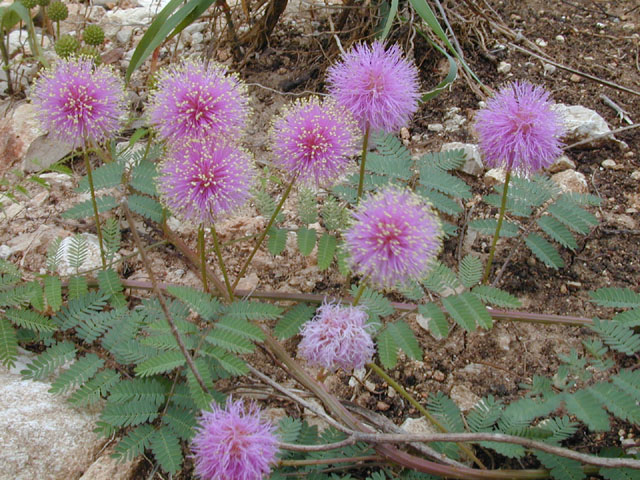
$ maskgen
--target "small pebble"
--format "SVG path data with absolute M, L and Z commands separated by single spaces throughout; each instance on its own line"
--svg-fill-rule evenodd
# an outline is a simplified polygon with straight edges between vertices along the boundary
M 435 123 L 437 124 L 429 124 L 427 128 L 429 131 L 436 132 L 442 132 L 444 129 L 444 125 L 439 123 Z
M 377 410 L 381 411 L 385 411 L 389 410 L 390 406 L 390 405 L 382 401 L 378 401 L 376 405 Z
M 611 159 L 606 159 L 601 163 L 602 167 L 609 169 L 616 169 L 617 165 L 615 161 Z
M 631 173 L 631 178 L 635 180 L 640 180 L 640 170 L 636 170 Z
M 560 286 L 560 290 L 561 294 L 566 294 L 568 293 L 568 289 L 567 289 L 566 285 L 563 284 Z
M 555 38 L 556 41 L 560 43 L 564 43 L 565 41 L 565 37 L 562 35 L 557 35 Z
M 582 79 L 583 78 L 579 75 L 574 73 L 570 77 L 570 81 L 576 83 L 580 82 Z
M 504 73 L 505 74 L 510 72 L 512 67 L 511 64 L 507 63 L 508 62 L 501 61 L 498 66 L 496 70 L 500 73 Z
M 536 44 L 537 45 L 541 47 L 546 47 L 548 44 L 545 40 L 541 38 L 537 38 L 535 42 Z
M 545 75 L 548 74 L 552 74 L 556 72 L 556 68 L 554 65 L 548 64 L 544 64 L 543 70 Z
M 444 381 L 446 377 L 445 377 L 444 373 L 438 370 L 436 370 L 433 374 L 433 379 L 439 382 L 440 382 Z

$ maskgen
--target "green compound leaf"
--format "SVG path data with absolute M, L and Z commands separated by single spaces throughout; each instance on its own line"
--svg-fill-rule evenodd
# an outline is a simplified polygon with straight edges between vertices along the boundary
M 156 432 L 153 426 L 149 424 L 142 424 L 129 432 L 121 439 L 115 447 L 112 456 L 120 462 L 124 462 L 132 460 L 143 453 L 145 449 L 149 447 L 152 435 Z
M 572 233 L 560 222 L 551 216 L 543 216 L 537 220 L 537 223 L 543 231 L 552 238 L 564 246 L 572 250 L 576 249 L 578 245 Z
M 507 292 L 491 286 L 483 285 L 479 285 L 473 288 L 472 293 L 482 301 L 488 303 L 501 307 L 508 308 L 516 308 L 521 306 L 520 300 Z
M 97 191 L 103 189 L 118 187 L 122 182 L 122 178 L 124 171 L 125 163 L 117 162 L 113 162 L 111 163 L 105 164 L 95 169 L 92 169 L 92 175 L 94 190 Z M 85 176 L 80 180 L 76 191 L 81 192 L 90 192 L 90 188 L 87 176 Z
M 166 472 L 172 475 L 176 474 L 181 468 L 183 460 L 182 449 L 177 435 L 168 429 L 164 428 L 155 431 L 151 438 L 150 447 L 157 461 L 162 469 Z
M 98 402 L 101 397 L 106 397 L 110 389 L 120 381 L 120 375 L 115 370 L 109 369 L 98 372 L 95 377 L 85 383 L 67 399 L 70 403 L 77 407 L 92 405 Z
M 73 300 L 82 297 L 88 293 L 88 285 L 87 278 L 83 276 L 74 276 L 69 279 L 68 284 L 67 291 L 69 300 Z
M 454 176 L 447 173 L 439 168 L 429 165 L 423 165 L 420 169 L 420 182 L 423 186 L 431 188 L 445 194 L 464 199 L 470 199 L 472 196 L 470 187 L 462 180 Z
M 474 331 L 477 326 L 488 329 L 492 327 L 492 319 L 485 306 L 481 303 L 479 299 L 469 292 L 465 292 L 459 295 L 444 297 L 442 300 L 444 307 L 454 320 L 467 331 Z
M 429 395 L 427 402 L 427 410 L 439 420 L 448 432 L 464 432 L 465 428 L 461 412 L 459 408 L 453 400 L 441 392 L 437 392 L 437 393 Z
M 155 199 L 146 196 L 134 194 L 130 194 L 127 198 L 127 206 L 134 212 L 157 223 L 161 223 L 163 218 L 163 207 Z
M 628 468 L 600 468 L 598 473 L 607 480 L 640 480 L 640 471 Z
M 558 220 L 574 231 L 581 234 L 588 234 L 591 228 L 592 227 L 598 224 L 597 218 L 574 203 L 563 197 L 562 197 L 548 207 L 547 211 Z
M 424 305 L 419 305 L 418 308 L 419 314 L 423 316 L 428 322 L 428 327 L 431 334 L 436 340 L 442 339 L 447 337 L 449 333 L 449 326 L 445 316 L 441 309 L 435 304 L 430 302 Z
M 394 337 L 388 329 L 383 329 L 376 338 L 378 355 L 383 366 L 388 369 L 394 368 L 397 363 L 397 354 L 398 346 L 394 339 Z
M 164 424 L 165 424 L 184 441 L 189 442 L 195 434 L 195 429 L 197 422 L 194 413 L 191 411 L 172 405 L 167 410 L 162 419 Z
M 476 230 L 482 234 L 491 236 L 495 233 L 497 226 L 497 219 L 479 219 L 470 221 L 468 225 L 470 229 Z M 505 220 L 501 226 L 500 237 L 516 237 L 519 233 L 519 228 L 517 224 Z
M 470 288 L 478 283 L 482 277 L 483 267 L 481 260 L 469 254 L 462 259 L 462 260 L 459 266 L 459 277 L 461 282 L 465 287 Z
M 307 188 L 301 188 L 298 192 L 298 215 L 301 222 L 305 225 L 311 224 L 317 221 L 318 208 L 317 204 L 316 193 Z
M 457 202 L 446 195 L 430 188 L 421 186 L 416 189 L 416 192 L 427 199 L 436 209 L 446 214 L 455 216 L 463 211 L 462 207 Z
M 75 358 L 76 352 L 75 346 L 69 342 L 63 342 L 54 345 L 38 356 L 30 363 L 26 365 L 26 369 L 22 370 L 20 373 L 24 379 L 40 380 L 50 375 L 58 368 Z
M 278 318 L 282 312 L 282 308 L 272 304 L 242 300 L 243 301 L 237 301 L 228 306 L 226 313 L 224 314 L 223 319 L 229 318 L 233 318 L 249 320 L 264 320 L 262 319 L 272 320 Z
M 11 368 L 15 366 L 15 361 L 17 358 L 17 352 L 18 342 L 16 333 L 10 322 L 9 322 L 4 318 L 0 318 L 0 364 L 8 368 Z
M 640 350 L 640 334 L 636 334 L 634 330 L 621 323 L 614 321 L 600 320 L 594 317 L 593 324 L 588 327 L 598 333 L 604 342 L 613 349 L 631 356 Z
M 163 382 L 156 378 L 134 378 L 121 381 L 110 390 L 109 398 L 109 402 L 114 404 L 118 403 L 123 404 L 132 401 L 142 401 L 155 404 L 159 406 L 165 401 L 166 397 L 169 393 L 170 389 L 169 385 L 165 382 Z
M 405 353 L 409 357 L 415 360 L 422 360 L 422 351 L 416 338 L 414 333 L 408 325 L 402 320 L 392 323 L 388 323 L 385 328 L 389 331 L 395 342 Z
M 200 316 L 203 320 L 208 321 L 212 320 L 221 310 L 220 302 L 210 294 L 194 288 L 185 286 L 168 286 L 167 291 L 172 295 L 187 305 Z
M 467 423 L 472 432 L 486 432 L 491 430 L 502 414 L 502 406 L 500 402 L 496 400 L 493 396 L 489 395 L 476 404 L 466 418 Z
M 311 229 L 304 227 L 300 227 L 297 232 L 297 244 L 300 251 L 302 255 L 307 256 L 311 253 L 315 245 L 317 233 L 315 229 Z
M 571 415 L 574 415 L 586 425 L 591 430 L 595 432 L 600 431 L 605 431 L 609 430 L 610 426 L 608 414 L 601 406 L 601 402 L 588 390 L 579 390 L 572 394 L 568 393 L 564 395 L 566 408 Z
M 62 288 L 61 281 L 58 277 L 46 275 L 44 278 L 44 288 L 45 298 L 50 308 L 54 311 L 58 311 L 62 305 Z
M 554 246 L 538 234 L 532 233 L 526 237 L 525 242 L 529 248 L 543 263 L 549 267 L 556 269 L 560 268 L 564 266 L 564 261 Z
M 287 339 L 297 334 L 303 324 L 312 318 L 316 310 L 317 307 L 302 303 L 293 307 L 285 313 L 275 326 L 274 333 L 279 339 Z
M 117 404 L 108 402 L 101 414 L 101 420 L 113 426 L 120 427 L 132 426 L 147 422 L 150 422 L 159 416 L 158 406 L 151 402 L 137 400 L 121 404 Z
M 561 457 L 544 452 L 538 451 L 534 451 L 536 456 L 544 466 L 550 470 L 552 477 L 556 480 L 581 480 L 587 477 L 582 468 L 582 464 L 575 460 Z
M 138 376 L 143 377 L 169 372 L 176 368 L 184 365 L 186 361 L 181 352 L 177 351 L 168 351 L 151 358 L 139 364 L 135 369 L 135 371 Z
M 640 307 L 640 294 L 635 292 L 628 288 L 604 287 L 590 293 L 591 301 L 601 306 L 619 308 L 633 308 Z
M 286 246 L 287 237 L 288 231 L 283 229 L 273 227 L 269 229 L 268 236 L 268 249 L 271 254 L 275 256 L 281 254 L 284 250 Z
M 37 332 L 54 332 L 57 328 L 57 327 L 50 317 L 47 317 L 32 310 L 22 310 L 13 308 L 15 309 L 10 309 L 5 312 L 5 317 L 17 326 Z
M 90 199 L 75 205 L 62 214 L 62 218 L 73 219 L 78 219 L 92 217 L 94 214 L 92 201 Z M 110 195 L 96 197 L 96 201 L 99 213 L 103 213 L 111 210 L 117 207 L 118 205 L 116 198 Z
M 49 392 L 55 394 L 65 393 L 74 386 L 83 384 L 97 372 L 104 364 L 104 360 L 94 354 L 90 353 L 83 357 L 76 360 L 69 369 L 64 371 L 52 384 Z
M 318 269 L 321 271 L 327 269 L 331 264 L 333 260 L 334 254 L 336 250 L 337 241 L 335 237 L 327 233 L 324 233 L 318 242 L 318 249 L 317 253 L 318 261 Z

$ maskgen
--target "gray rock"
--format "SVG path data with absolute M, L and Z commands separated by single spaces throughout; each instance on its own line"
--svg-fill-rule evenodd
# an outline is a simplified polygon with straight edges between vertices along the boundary
M 470 389 L 463 385 L 454 385 L 450 392 L 450 397 L 457 405 L 463 413 L 469 412 L 481 399 L 474 393 Z
M 133 27 L 127 26 L 125 26 L 117 32 L 115 36 L 117 41 L 121 44 L 125 45 L 129 45 L 128 44 L 131 39 L 133 32 Z
M 103 452 L 91 465 L 78 480 L 130 480 L 136 477 L 137 470 L 142 462 L 142 457 L 140 456 L 128 462 L 121 463 L 116 459 L 112 458 L 111 455 L 114 451 L 114 447 L 110 447 Z
M 445 143 L 441 148 L 441 152 L 457 149 L 463 149 L 465 153 L 466 161 L 461 170 L 471 175 L 478 176 L 484 171 L 484 166 L 481 157 L 480 151 L 477 145 L 473 144 L 467 144 L 459 142 Z
M 23 157 L 22 164 L 22 170 L 25 172 L 35 172 L 47 168 L 68 155 L 73 150 L 72 145 L 51 137 L 48 134 L 39 136 L 32 141 Z
M 575 163 L 564 154 L 556 159 L 554 163 L 548 168 L 549 172 L 556 173 L 570 169 L 575 169 L 576 167 Z
M 554 110 L 562 116 L 566 130 L 564 141 L 569 144 L 581 141 L 590 141 L 586 145 L 592 147 L 597 147 L 608 143 L 615 142 L 625 145 L 624 142 L 618 140 L 611 134 L 607 135 L 611 130 L 604 118 L 595 111 L 579 105 L 575 105 L 555 104 Z
M 78 478 L 89 466 L 104 443 L 93 431 L 99 418 L 99 414 L 70 409 L 63 397 L 56 396 L 48 392 L 50 385 L 46 383 L 23 380 L 17 372 L 0 367 L 0 452 L 0 464 L 2 468 L 0 480 L 54 480 Z
M 492 186 L 500 184 L 505 182 L 506 176 L 506 171 L 502 168 L 494 168 L 487 171 L 484 176 L 484 183 L 488 186 Z
M 79 267 L 78 272 L 80 273 L 99 268 L 102 266 L 99 244 L 97 236 L 89 233 L 81 233 L 76 235 L 85 238 L 87 243 L 88 253 L 87 257 L 82 265 Z M 75 236 L 70 236 L 63 239 L 60 245 L 61 260 L 58 266 L 58 273 L 63 276 L 70 276 L 76 274 L 76 269 L 70 265 L 68 252 L 73 238 Z
M 32 142 L 42 133 L 35 115 L 35 108 L 30 103 L 22 103 L 12 112 L 0 119 L 0 168 L 6 169 L 12 166 L 24 156 Z
M 588 193 L 588 184 L 585 176 L 581 173 L 571 169 L 552 175 L 551 179 L 560 187 L 563 192 Z

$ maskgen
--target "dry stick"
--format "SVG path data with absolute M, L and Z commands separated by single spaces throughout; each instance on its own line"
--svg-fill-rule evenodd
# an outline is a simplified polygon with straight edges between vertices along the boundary
M 489 441 L 501 443 L 507 443 L 519 445 L 529 449 L 535 449 L 566 458 L 572 459 L 584 464 L 607 468 L 628 468 L 640 470 L 640 460 L 625 458 L 616 458 L 600 457 L 576 452 L 572 450 L 525 438 L 511 435 L 491 433 L 454 433 L 426 434 L 398 434 L 368 433 L 355 431 L 350 438 L 332 444 L 316 445 L 306 445 L 280 444 L 282 448 L 298 451 L 321 451 L 344 447 L 358 442 L 379 443 L 437 442 L 480 442 Z
M 130 211 L 126 202 L 122 202 L 122 207 L 133 236 L 134 242 L 138 250 L 147 274 L 150 279 L 154 293 L 157 297 L 173 335 L 188 365 L 201 388 L 205 393 L 210 394 L 208 389 L 199 373 L 189 352 L 186 347 L 174 322 L 171 315 L 161 290 L 159 287 L 142 243 L 138 234 Z
M 442 16 L 444 22 L 446 26 L 450 33 L 457 50 L 458 54 L 463 61 L 464 57 L 463 51 L 448 20 L 445 10 L 442 6 L 439 0 L 435 0 L 436 5 Z
M 613 88 L 635 95 L 640 96 L 640 92 L 634 90 L 597 77 L 558 63 L 548 59 L 531 51 L 512 43 L 510 41 L 508 45 L 521 52 L 527 54 L 552 65 L 583 77 Z
M 624 127 L 619 128 L 602 134 L 596 135 L 591 138 L 574 143 L 563 147 L 563 150 L 567 150 L 572 148 L 593 142 L 601 138 L 608 137 L 612 136 L 613 134 L 640 127 L 640 122 L 632 125 Z
M 506 320 L 553 325 L 586 326 L 593 324 L 592 319 L 586 317 L 568 316 L 549 314 L 544 314 L 502 310 L 486 307 L 494 320 Z M 333 297 L 317 294 L 288 293 L 271 291 L 242 290 L 238 289 L 234 292 L 238 297 L 257 298 L 278 301 L 286 301 L 309 302 L 319 304 L 326 300 L 340 300 L 346 302 L 352 302 L 352 297 Z M 394 309 L 401 312 L 414 312 L 419 308 L 417 304 L 398 302 L 390 302 Z M 152 290 L 148 282 L 123 279 L 122 283 L 127 288 Z M 163 290 L 172 284 L 159 283 Z

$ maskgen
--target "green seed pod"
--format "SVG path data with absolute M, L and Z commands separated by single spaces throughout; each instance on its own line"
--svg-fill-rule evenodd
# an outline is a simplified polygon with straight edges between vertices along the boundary
M 94 24 L 92 25 L 88 25 L 85 29 L 83 35 L 84 42 L 88 44 L 88 45 L 97 46 L 101 45 L 104 41 L 104 30 L 99 26 Z
M 79 43 L 76 38 L 70 35 L 63 35 L 55 44 L 54 49 L 58 56 L 62 58 L 66 58 L 73 54 L 77 51 L 79 47 Z
M 78 50 L 78 55 L 89 58 L 93 61 L 95 65 L 100 65 L 102 62 L 102 58 L 100 52 L 97 48 L 93 46 L 85 45 Z
M 36 0 L 37 5 L 38 5 L 42 7 L 47 7 L 49 5 L 50 1 L 51 0 Z
M 64 21 L 68 16 L 68 9 L 66 5 L 61 1 L 53 1 L 49 6 L 47 10 L 50 19 L 55 22 Z
M 34 8 L 38 5 L 36 1 L 37 0 L 21 0 L 21 3 L 26 7 L 24 8 L 30 9 Z

